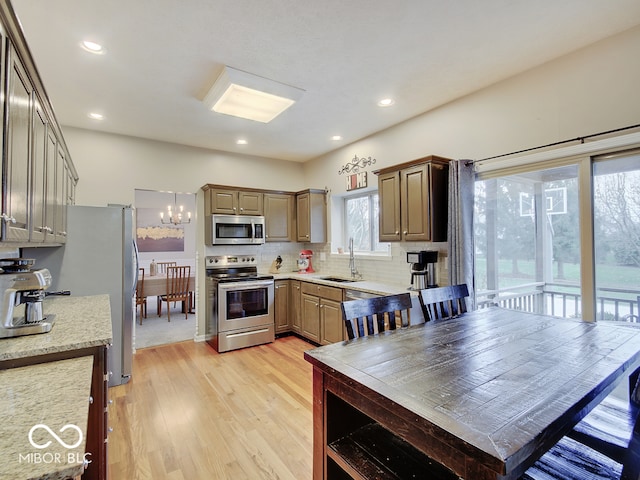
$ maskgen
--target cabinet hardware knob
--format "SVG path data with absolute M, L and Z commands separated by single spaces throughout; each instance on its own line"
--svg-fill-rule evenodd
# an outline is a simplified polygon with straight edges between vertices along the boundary
M 399 231 L 395 231 L 395 235 L 399 235 L 400 232 Z
M 108 402 L 108 404 L 113 404 L 113 400 L 111 399 L 109 399 Z
M 408 231 L 405 230 L 403 233 L 405 235 L 407 235 Z
M 94 402 L 93 396 L 89 396 L 89 404 L 93 404 Z
M 113 431 L 113 427 L 108 427 L 108 429 L 107 429 L 109 433 L 112 433 Z

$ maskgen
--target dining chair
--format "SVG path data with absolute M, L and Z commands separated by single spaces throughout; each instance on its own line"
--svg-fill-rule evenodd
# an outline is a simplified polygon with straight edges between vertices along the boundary
M 627 322 L 640 323 L 640 295 L 638 295 L 636 301 L 636 313 L 630 312 L 632 313 L 622 316 L 622 320 Z M 633 310 L 633 306 L 632 309 Z
M 400 327 L 407 327 L 409 324 L 409 310 L 412 304 L 409 292 L 402 294 L 347 301 L 341 303 L 341 307 L 343 318 L 349 339 L 354 339 L 357 330 L 358 337 L 380 333 L 386 330 L 395 330 L 397 326 L 397 321 L 400 320 Z
M 144 292 L 144 286 L 145 268 L 139 268 L 138 281 L 136 287 L 136 311 L 138 306 L 140 306 L 140 326 L 143 322 L 143 317 L 146 318 L 147 316 L 147 297 Z
M 458 285 L 419 290 L 419 298 L 425 321 L 447 319 L 453 318 L 461 315 L 467 312 L 466 299 L 469 295 L 467 284 L 460 284 Z
M 176 261 L 168 261 L 164 262 L 156 262 L 157 268 L 159 273 L 166 274 L 167 272 L 168 267 L 174 266 L 178 266 Z
M 568 436 L 563 437 L 532 466 L 522 475 L 521 480 L 549 480 L 553 479 L 562 480 L 606 479 L 615 480 L 640 480 L 640 423 L 636 415 L 633 420 L 633 426 L 629 443 L 622 453 L 621 458 L 613 458 L 587 445 Z
M 192 292 L 189 292 L 190 266 L 167 266 L 166 291 L 167 293 L 158 297 L 158 316 L 161 316 L 162 306 L 162 302 L 167 302 L 167 308 L 168 321 L 170 321 L 170 302 L 182 302 L 182 307 L 185 314 L 185 318 L 188 318 L 190 298 Z

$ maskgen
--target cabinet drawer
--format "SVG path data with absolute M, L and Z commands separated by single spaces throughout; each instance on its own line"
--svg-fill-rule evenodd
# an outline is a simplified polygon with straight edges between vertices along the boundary
M 307 282 L 302 282 L 302 292 L 307 294 L 329 299 L 336 301 L 341 302 L 343 298 L 343 290 L 339 288 Z

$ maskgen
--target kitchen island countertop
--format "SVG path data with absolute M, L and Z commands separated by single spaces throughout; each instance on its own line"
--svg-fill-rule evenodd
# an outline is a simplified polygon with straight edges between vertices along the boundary
M 3 364 L 28 358 L 104 345 L 110 345 L 113 340 L 109 295 L 47 297 L 44 301 L 43 309 L 45 314 L 55 314 L 53 329 L 47 333 L 10 338 L 0 339 L 0 369 L 11 367 Z
M 0 478 L 23 479 L 45 479 L 52 480 L 74 478 L 82 474 L 84 467 L 88 415 L 92 376 L 93 360 L 91 356 L 75 358 L 0 371 L 0 468 Z

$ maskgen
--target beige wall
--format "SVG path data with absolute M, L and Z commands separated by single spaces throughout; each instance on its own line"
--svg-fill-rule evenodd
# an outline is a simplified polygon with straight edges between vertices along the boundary
M 302 167 L 299 163 L 238 155 L 131 137 L 101 133 L 64 126 L 64 135 L 80 179 L 76 193 L 76 204 L 98 206 L 109 203 L 134 204 L 134 189 L 195 193 L 206 183 L 297 191 L 303 189 L 305 184 Z
M 334 194 L 344 194 L 343 178 L 337 174 L 338 170 L 354 156 L 375 158 L 377 162 L 373 169 L 391 165 L 433 154 L 455 159 L 479 159 L 640 123 L 640 103 L 638 92 L 640 81 L 640 26 L 453 102 L 380 133 L 352 144 L 305 164 L 306 179 L 324 178 L 323 186 L 327 184 Z

